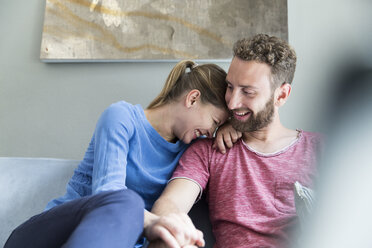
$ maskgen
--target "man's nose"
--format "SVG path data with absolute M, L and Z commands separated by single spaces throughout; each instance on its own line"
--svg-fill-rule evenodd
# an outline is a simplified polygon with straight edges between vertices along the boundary
M 227 104 L 229 109 L 231 110 L 235 109 L 239 109 L 241 106 L 241 98 L 237 91 L 233 91 L 231 94 L 229 99 L 228 100 Z

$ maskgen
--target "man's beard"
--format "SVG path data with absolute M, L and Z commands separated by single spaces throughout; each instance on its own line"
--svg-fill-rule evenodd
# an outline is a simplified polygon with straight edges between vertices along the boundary
M 274 98 L 272 95 L 265 105 L 264 109 L 254 115 L 252 111 L 251 115 L 248 120 L 244 121 L 240 121 L 236 119 L 235 118 L 232 112 L 230 110 L 232 117 L 230 121 L 230 122 L 234 128 L 238 131 L 243 132 L 251 132 L 259 130 L 269 125 L 272 121 L 274 113 Z

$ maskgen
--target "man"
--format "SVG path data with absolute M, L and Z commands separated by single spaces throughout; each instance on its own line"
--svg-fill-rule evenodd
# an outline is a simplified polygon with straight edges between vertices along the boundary
M 162 195 L 155 204 L 152 211 L 157 214 L 164 215 L 173 212 L 188 212 L 203 191 L 207 196 L 212 226 L 216 241 L 215 247 L 231 248 L 244 247 L 286 247 L 290 238 L 290 232 L 296 222 L 296 213 L 294 204 L 293 185 L 297 180 L 304 186 L 311 187 L 316 171 L 315 164 L 321 140 L 320 135 L 300 130 L 292 130 L 283 126 L 279 117 L 279 108 L 284 105 L 290 94 L 296 63 L 296 52 L 285 42 L 275 37 L 261 34 L 252 38 L 238 41 L 234 46 L 234 56 L 227 75 L 227 90 L 225 98 L 231 113 L 230 122 L 233 128 L 242 133 L 242 138 L 223 154 L 213 148 L 212 140 L 206 139 L 197 141 L 184 153 L 174 174 Z M 188 243 L 185 241 L 181 246 Z

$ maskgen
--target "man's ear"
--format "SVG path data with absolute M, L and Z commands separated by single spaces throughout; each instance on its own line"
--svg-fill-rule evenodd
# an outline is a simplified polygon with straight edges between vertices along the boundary
M 195 106 L 195 105 L 200 99 L 201 94 L 199 90 L 195 89 L 192 90 L 186 95 L 185 102 L 187 108 L 189 108 L 193 106 Z
M 291 85 L 287 83 L 283 83 L 282 85 L 275 90 L 275 106 L 279 107 L 284 105 L 288 98 L 291 92 Z

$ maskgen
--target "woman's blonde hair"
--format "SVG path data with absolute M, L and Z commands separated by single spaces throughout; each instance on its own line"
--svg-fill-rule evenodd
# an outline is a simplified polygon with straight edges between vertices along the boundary
M 153 109 L 172 102 L 176 100 L 187 91 L 195 89 L 199 90 L 201 94 L 201 101 L 204 103 L 209 103 L 220 108 L 227 108 L 225 103 L 226 81 L 226 72 L 218 66 L 214 64 L 208 64 L 198 65 L 194 62 L 189 60 L 183 60 L 176 64 L 170 73 L 162 90 L 158 96 L 149 104 L 148 109 Z

